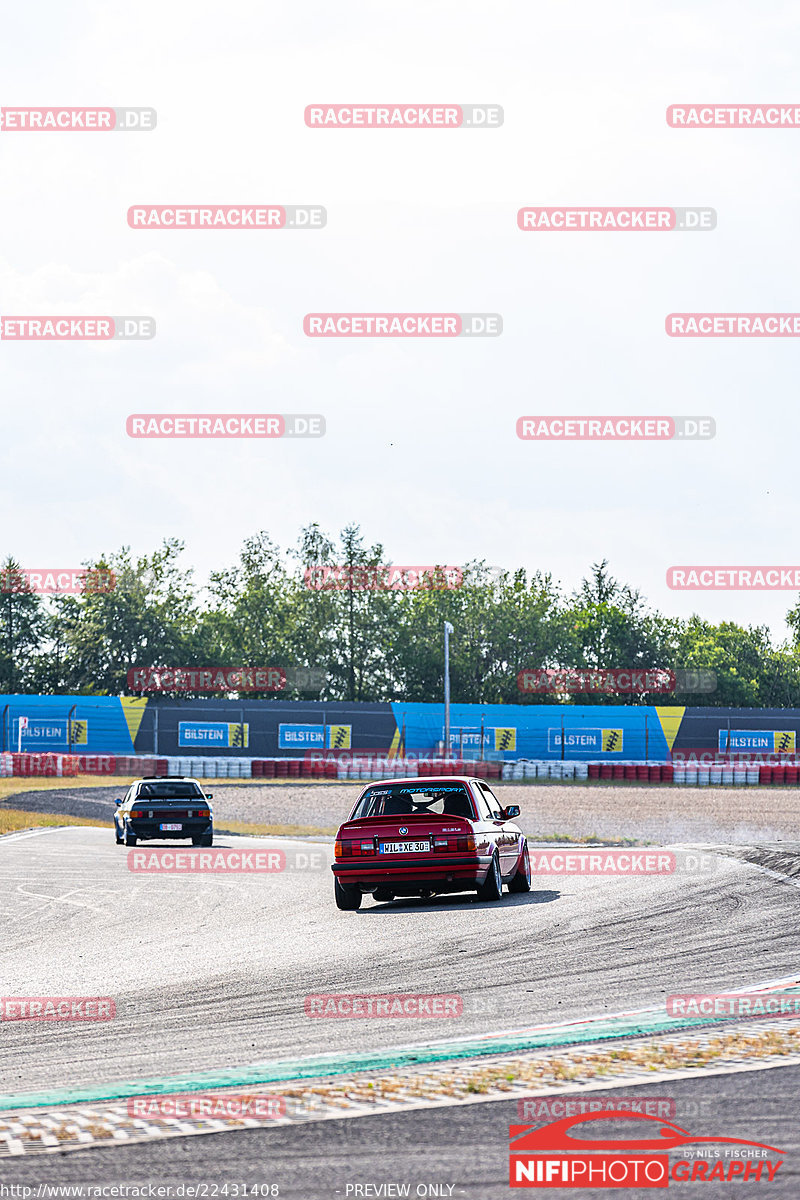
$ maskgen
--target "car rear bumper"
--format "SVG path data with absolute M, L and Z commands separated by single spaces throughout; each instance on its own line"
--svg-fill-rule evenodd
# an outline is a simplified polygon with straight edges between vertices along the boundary
M 125 828 L 139 840 L 181 840 L 213 834 L 213 822 L 206 819 L 194 820 L 184 820 L 180 822 L 183 828 L 179 831 L 163 831 L 159 829 L 160 822 L 138 819 L 125 822 Z
M 433 856 L 422 860 L 380 863 L 373 859 L 366 861 L 336 861 L 331 869 L 340 882 L 349 886 L 358 886 L 365 890 L 370 890 L 376 887 L 387 887 L 395 891 L 418 888 L 470 888 L 484 882 L 491 863 L 491 856 L 461 855 Z

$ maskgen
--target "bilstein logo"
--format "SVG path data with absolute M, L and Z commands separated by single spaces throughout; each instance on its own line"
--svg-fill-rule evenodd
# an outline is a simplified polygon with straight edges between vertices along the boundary
M 510 1187 L 667 1188 L 671 1181 L 730 1181 L 737 1179 L 772 1182 L 783 1161 L 768 1161 L 768 1155 L 782 1155 L 783 1151 L 767 1144 L 716 1135 L 695 1138 L 686 1130 L 661 1118 L 617 1110 L 605 1111 L 568 1117 L 541 1127 L 521 1125 L 510 1125 Z M 641 1138 L 606 1138 L 595 1140 L 581 1132 L 574 1137 L 571 1131 L 576 1126 L 583 1127 L 592 1122 L 609 1120 L 647 1122 L 638 1126 Z M 707 1151 L 685 1149 L 691 1146 L 709 1147 Z M 676 1161 L 670 1163 L 670 1152 L 676 1156 Z

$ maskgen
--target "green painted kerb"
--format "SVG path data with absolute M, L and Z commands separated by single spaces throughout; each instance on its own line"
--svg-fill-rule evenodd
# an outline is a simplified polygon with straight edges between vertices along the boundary
M 261 1063 L 236 1068 L 128 1081 L 119 1081 L 21 1094 L 0 1094 L 0 1110 L 52 1106 L 141 1096 L 196 1092 L 208 1089 L 257 1085 L 345 1075 L 358 1072 L 395 1069 L 426 1063 L 437 1063 L 629 1037 L 653 1035 L 724 1024 L 729 1018 L 672 1018 L 660 1009 L 609 1017 L 600 1017 L 574 1023 L 520 1031 L 498 1036 L 468 1038 L 411 1046 L 391 1051 L 322 1055 L 282 1061 Z

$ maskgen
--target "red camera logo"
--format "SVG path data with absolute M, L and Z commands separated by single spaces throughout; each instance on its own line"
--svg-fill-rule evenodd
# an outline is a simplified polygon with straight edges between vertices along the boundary
M 769 1161 L 768 1154 L 783 1155 L 782 1151 L 770 1145 L 738 1138 L 717 1135 L 697 1137 L 663 1118 L 614 1109 L 567 1117 L 543 1126 L 510 1125 L 510 1187 L 522 1187 L 667 1188 L 670 1182 L 732 1180 L 738 1178 L 768 1182 L 774 1179 L 782 1163 Z M 640 1137 L 591 1139 L 591 1122 L 609 1120 L 638 1122 L 630 1129 Z M 703 1158 L 693 1160 L 694 1146 L 710 1146 L 716 1144 L 724 1146 L 723 1155 L 710 1162 Z M 678 1156 L 677 1162 L 670 1164 L 670 1152 Z M 685 1147 L 692 1147 L 684 1158 L 679 1155 Z

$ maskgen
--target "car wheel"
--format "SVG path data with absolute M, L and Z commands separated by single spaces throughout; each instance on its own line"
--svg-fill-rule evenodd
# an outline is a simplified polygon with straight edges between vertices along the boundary
M 117 845 L 123 844 L 123 838 L 120 834 L 119 829 L 115 821 L 115 841 Z
M 395 893 L 388 888 L 380 887 L 375 889 L 373 895 L 374 901 L 383 902 L 393 901 L 395 898 Z
M 518 866 L 515 874 L 508 885 L 509 892 L 518 893 L 526 893 L 531 891 L 531 871 L 529 854 L 527 844 L 524 843 Z
M 124 843 L 126 847 L 135 847 L 137 844 L 137 836 L 126 829 L 124 833 Z
M 359 888 L 355 887 L 349 887 L 340 883 L 339 879 L 335 877 L 335 900 L 337 908 L 343 911 L 354 911 L 360 908 L 362 898 L 362 894 Z
M 206 847 L 211 847 L 213 844 L 213 834 L 208 835 L 199 835 L 191 837 L 193 846 Z
M 498 856 L 495 852 L 492 859 L 492 863 L 487 874 L 486 881 L 477 887 L 477 893 L 480 900 L 490 902 L 496 901 L 500 899 L 502 894 L 502 881 Z

